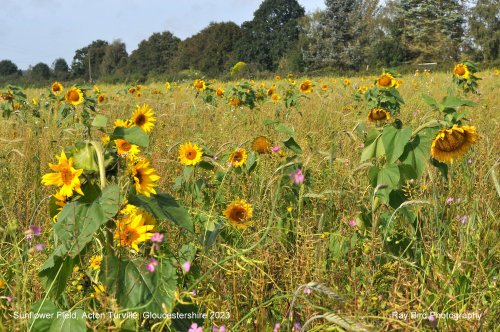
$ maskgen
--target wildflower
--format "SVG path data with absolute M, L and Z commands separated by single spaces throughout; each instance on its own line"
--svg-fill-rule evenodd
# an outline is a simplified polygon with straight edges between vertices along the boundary
M 150 272 L 154 272 L 157 265 L 158 265 L 158 261 L 154 258 L 150 258 L 149 262 L 146 265 L 146 269 Z
M 40 252 L 44 250 L 45 246 L 44 244 L 37 244 L 33 247 L 36 251 Z
M 301 184 L 305 181 L 304 180 L 305 177 L 300 168 L 298 168 L 295 172 L 291 173 L 290 176 L 292 179 L 294 184 Z
M 468 164 L 472 164 L 472 160 L 470 157 L 467 161 Z
M 68 159 L 63 150 L 60 156 L 57 156 L 58 164 L 50 164 L 49 162 L 49 167 L 57 173 L 51 173 L 45 174 L 42 178 L 42 184 L 47 186 L 51 185 L 55 185 L 61 188 L 59 194 L 66 197 L 71 197 L 74 191 L 78 193 L 83 196 L 84 194 L 81 190 L 79 176 L 83 173 L 83 169 L 77 170 L 73 168 L 73 159 L 71 158 Z
M 435 316 L 431 315 L 429 315 L 428 319 L 430 322 L 434 322 L 435 320 Z
M 65 100 L 72 105 L 76 106 L 77 105 L 81 104 L 84 100 L 83 94 L 81 90 L 75 87 L 71 87 L 65 95 Z
M 350 220 L 349 221 L 349 225 L 353 227 L 359 226 L 358 225 L 357 223 L 356 220 L 352 219 Z
M 142 160 L 132 165 L 131 170 L 132 176 L 134 181 L 134 185 L 137 192 L 144 195 L 148 197 L 152 194 L 156 194 L 155 186 L 157 186 L 156 181 L 160 179 L 155 170 L 150 164 L 150 162 L 146 160 Z
M 249 220 L 252 216 L 252 205 L 247 203 L 244 199 L 238 199 L 229 205 L 223 213 L 230 223 L 234 225 L 236 228 L 243 229 L 247 228 L 250 224 Z
M 281 325 L 280 323 L 276 323 L 274 327 L 274 328 L 273 332 L 278 332 L 281 326 Z
M 476 131 L 476 127 L 472 126 L 459 126 L 455 124 L 452 128 L 444 129 L 440 130 L 432 142 L 431 149 L 431 154 L 433 158 L 441 162 L 449 163 L 453 163 L 454 160 L 464 155 L 472 144 L 477 141 L 478 137 Z
M 89 265 L 91 269 L 96 270 L 100 270 L 101 262 L 102 264 L 103 257 L 99 255 L 95 255 L 90 258 L 90 263 Z
M 312 293 L 310 292 L 312 292 L 310 288 L 306 287 L 305 287 L 303 291 L 304 293 L 304 294 L 308 295 Z
M 36 225 L 31 225 L 28 230 L 25 232 L 27 240 L 28 239 L 32 239 L 33 236 L 40 236 L 41 234 L 41 227 Z
M 276 146 L 272 147 L 272 152 L 276 153 L 280 151 L 281 147 L 280 149 L 280 146 Z
M 293 331 L 300 331 L 301 328 L 301 324 L 298 322 L 294 322 L 293 327 Z
M 450 205 L 454 202 L 454 198 L 452 197 L 448 197 L 446 201 L 446 204 Z
M 154 243 L 162 243 L 164 238 L 164 235 L 161 233 L 157 233 L 159 232 L 155 233 L 151 236 L 150 241 Z
M 246 149 L 242 148 L 238 148 L 232 152 L 228 158 L 228 163 L 233 167 L 240 167 L 244 165 L 247 160 L 248 155 Z
M 193 323 L 188 330 L 188 332 L 203 332 L 203 328 L 198 326 L 197 323 Z
M 219 327 L 215 326 L 213 326 L 212 331 L 213 332 L 226 332 L 226 329 L 224 325 L 223 325 Z
M 466 224 L 468 221 L 468 216 L 466 215 L 461 216 L 457 214 L 455 218 L 456 218 L 456 220 L 461 222 L 462 224 Z
M 191 267 L 191 262 L 187 261 L 186 262 L 182 264 L 182 268 L 186 273 L 189 272 L 189 271 Z
M 179 150 L 179 158 L 181 163 L 187 166 L 191 165 L 195 165 L 202 161 L 201 160 L 203 153 L 202 149 L 197 145 L 190 142 L 183 144 L 180 145 Z
M 155 114 L 150 106 L 144 103 L 142 106 L 137 105 L 134 113 L 132 116 L 131 120 L 134 124 L 142 129 L 147 133 L 151 132 L 154 126 L 154 122 L 156 122 Z

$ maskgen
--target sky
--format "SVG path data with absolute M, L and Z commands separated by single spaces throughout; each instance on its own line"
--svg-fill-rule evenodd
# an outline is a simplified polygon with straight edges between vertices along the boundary
M 136 49 L 140 41 L 147 39 L 155 32 L 169 31 L 181 39 L 187 38 L 202 30 L 211 22 L 223 22 L 232 21 L 238 24 L 252 19 L 254 11 L 259 7 L 262 0 L 76 0 L 0 0 L 0 60 L 8 59 L 14 62 L 19 68 L 24 70 L 42 61 L 51 66 L 55 59 L 63 57 L 70 66 L 75 51 L 90 44 L 94 40 L 101 39 L 110 42 L 118 38 L 125 43 L 129 54 Z M 324 0 L 297 0 L 309 12 L 325 8 Z

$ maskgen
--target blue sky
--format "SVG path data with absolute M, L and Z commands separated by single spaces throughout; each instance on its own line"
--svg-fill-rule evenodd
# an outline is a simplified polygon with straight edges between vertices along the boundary
M 119 38 L 126 44 L 129 54 L 135 49 L 140 41 L 147 38 L 154 32 L 170 31 L 183 40 L 200 31 L 212 21 L 217 22 L 233 21 L 238 24 L 252 19 L 254 11 L 259 7 L 262 0 L 93 0 L 0 0 L 0 60 L 7 59 L 12 61 L 22 70 L 41 61 L 51 66 L 56 58 L 63 57 L 70 65 L 76 49 L 86 46 L 98 38 L 110 42 Z M 297 0 L 309 12 L 324 8 L 324 0 Z

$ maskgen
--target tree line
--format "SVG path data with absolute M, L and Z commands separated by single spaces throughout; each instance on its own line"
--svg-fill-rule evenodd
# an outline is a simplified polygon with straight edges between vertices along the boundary
M 23 76 L 25 81 L 62 80 L 103 80 L 112 81 L 157 79 L 170 77 L 179 79 L 191 76 L 226 77 L 236 63 L 242 61 L 246 63 L 246 74 L 286 72 L 343 71 L 357 71 L 367 68 L 392 67 L 423 62 L 453 62 L 465 57 L 474 61 L 498 64 L 500 55 L 500 2 L 496 0 L 388 0 L 382 3 L 378 0 L 325 0 L 325 9 L 306 15 L 304 9 L 297 0 L 264 0 L 255 12 L 252 20 L 239 25 L 232 22 L 211 23 L 201 31 L 183 41 L 169 31 L 153 34 L 146 40 L 141 41 L 136 50 L 128 54 L 124 43 L 118 39 L 112 42 L 97 40 L 76 51 L 70 65 L 62 58 L 56 59 L 50 67 L 44 63 L 37 63 L 23 74 L 11 60 L 0 61 L 0 78 L 14 80 Z

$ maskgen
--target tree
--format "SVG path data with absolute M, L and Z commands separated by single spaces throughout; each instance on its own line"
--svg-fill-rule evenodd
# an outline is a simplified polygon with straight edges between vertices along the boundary
M 137 49 L 131 53 L 129 60 L 128 68 L 130 72 L 146 75 L 150 72 L 159 73 L 165 73 L 172 69 L 172 60 L 177 51 L 180 40 L 179 38 L 174 36 L 171 32 L 166 31 L 161 33 L 155 33 L 147 40 L 142 40 Z
M 69 67 L 65 59 L 63 58 L 58 58 L 53 62 L 52 66 L 52 70 L 56 80 L 65 80 L 68 78 L 69 74 Z
M 47 64 L 40 62 L 31 68 L 30 73 L 30 75 L 33 79 L 38 81 L 43 80 L 47 80 L 50 78 L 51 72 L 50 68 Z
M 19 72 L 19 70 L 16 64 L 15 64 L 10 60 L 3 60 L 1 61 L 0 62 L 0 76 L 7 76 L 20 73 Z
M 303 43 L 302 52 L 307 68 L 317 68 L 329 66 L 340 69 L 359 69 L 366 61 L 365 56 L 369 48 L 373 43 L 373 36 L 376 30 L 374 18 L 378 8 L 378 0 L 354 0 L 350 1 L 340 0 L 325 0 L 326 7 L 324 11 L 315 13 L 309 17 L 304 23 L 302 43 Z
M 100 73 L 103 75 L 109 75 L 114 74 L 118 71 L 124 68 L 127 64 L 128 54 L 126 50 L 126 45 L 120 40 L 116 40 L 109 44 L 105 49 L 101 64 L 100 65 Z
M 177 70 L 190 69 L 195 69 L 201 71 L 206 74 L 213 76 L 229 70 L 237 61 L 234 56 L 234 52 L 236 44 L 241 37 L 241 31 L 239 26 L 232 22 L 225 23 L 210 23 L 210 25 L 195 35 L 183 41 L 179 45 L 179 49 L 175 58 L 175 66 Z
M 264 69 L 271 70 L 275 70 L 278 66 L 280 59 L 288 53 L 297 43 L 299 36 L 299 19 L 304 16 L 305 10 L 296 0 L 264 0 L 260 6 L 254 13 L 254 17 L 252 21 L 247 21 L 242 24 L 242 37 L 238 43 L 236 53 L 238 60 L 247 62 L 260 64 Z
M 490 61 L 498 59 L 500 56 L 500 2 L 497 0 L 478 0 L 476 4 L 472 9 L 469 19 L 469 29 L 472 41 L 478 47 L 477 60 Z
M 100 77 L 100 65 L 103 60 L 106 48 L 108 46 L 108 42 L 101 40 L 96 40 L 89 45 L 83 48 L 76 50 L 71 67 L 72 74 L 75 78 L 79 78 L 90 79 L 90 75 L 91 73 L 92 79 L 96 79 Z
M 401 31 L 401 42 L 409 49 L 412 54 L 412 60 L 417 61 L 446 61 L 455 60 L 458 58 L 464 33 L 464 6 L 457 0 L 396 0 L 395 6 Z

